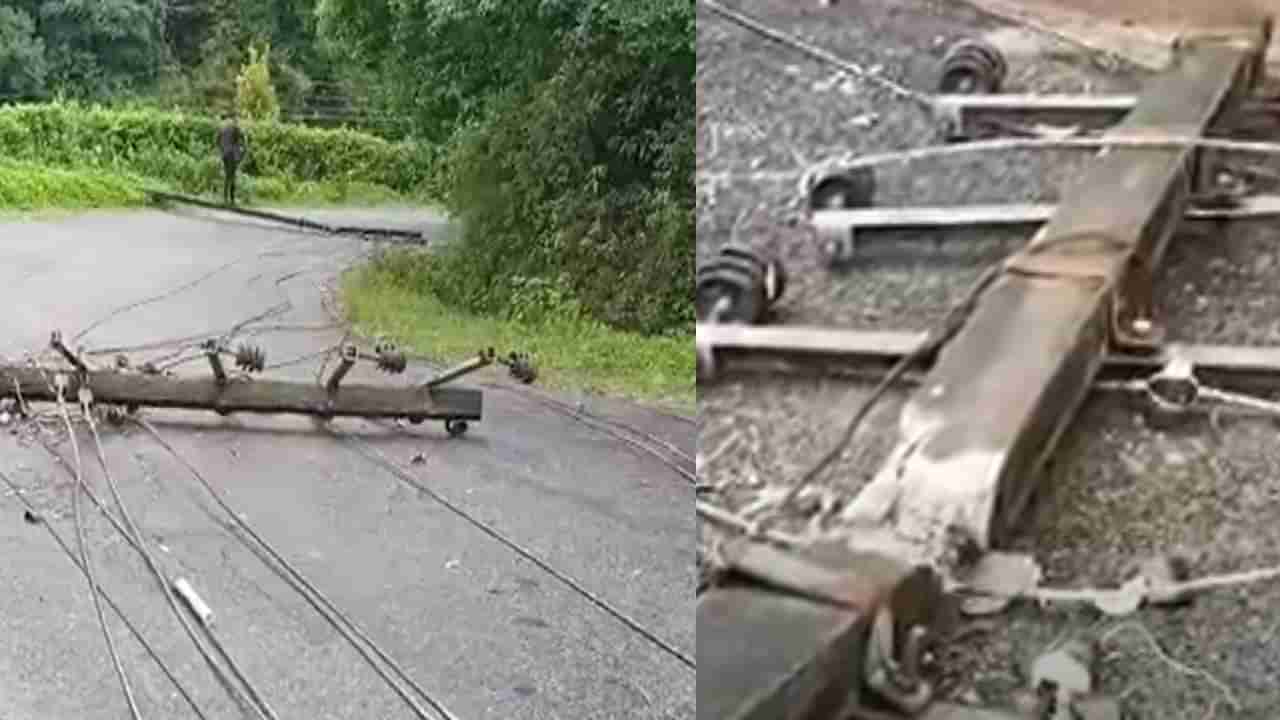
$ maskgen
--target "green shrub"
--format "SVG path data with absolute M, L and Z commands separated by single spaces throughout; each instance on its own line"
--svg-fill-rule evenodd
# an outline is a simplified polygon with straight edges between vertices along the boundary
M 12 210 L 79 209 L 101 207 L 141 206 L 145 199 L 134 179 L 103 171 L 54 169 L 30 163 L 0 160 L 0 208 Z
M 274 121 L 279 119 L 281 109 L 272 81 L 269 63 L 270 48 L 268 44 L 260 54 L 255 47 L 249 47 L 249 62 L 242 68 L 236 79 L 236 106 L 240 116 L 247 120 Z
M 169 183 L 187 192 L 205 192 L 217 187 L 221 171 L 214 143 L 219 120 L 212 117 L 142 108 L 120 110 L 62 102 L 0 107 L 0 156 L 60 167 L 101 169 L 134 174 Z M 249 151 L 243 170 L 250 176 L 290 182 L 343 182 L 380 186 L 404 195 L 429 196 L 435 152 L 412 143 L 391 143 L 371 135 L 349 130 L 326 130 L 274 122 L 245 122 Z
M 687 331 L 692 320 L 694 229 L 691 191 L 693 115 L 677 94 L 636 82 L 645 73 L 642 59 L 614 57 L 611 63 L 598 63 L 588 56 L 568 62 L 556 76 L 525 93 L 513 94 L 496 106 L 490 118 L 459 135 L 447 160 L 446 203 L 464 225 L 462 243 L 444 254 L 429 272 L 440 294 L 477 313 L 544 313 L 546 297 L 554 297 L 569 311 L 581 307 L 593 318 L 619 328 L 650 333 Z

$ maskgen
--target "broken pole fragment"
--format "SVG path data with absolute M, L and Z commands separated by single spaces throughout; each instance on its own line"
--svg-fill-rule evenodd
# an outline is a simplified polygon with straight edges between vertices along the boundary
M 252 209 L 239 206 L 230 206 L 201 199 L 196 197 L 151 189 L 144 192 L 152 199 L 167 202 L 174 202 L 261 219 L 334 235 L 352 235 L 368 237 L 378 237 L 416 244 L 426 244 L 427 240 L 421 231 L 393 228 L 385 228 L 354 226 L 333 226 L 298 217 L 257 209 Z

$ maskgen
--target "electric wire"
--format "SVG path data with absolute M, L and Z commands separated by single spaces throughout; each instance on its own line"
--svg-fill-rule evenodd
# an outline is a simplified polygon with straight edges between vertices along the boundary
M 902 357 L 874 388 L 872 392 L 858 407 L 846 425 L 839 439 L 823 456 L 806 471 L 781 500 L 780 507 L 786 507 L 792 504 L 802 491 L 820 476 L 845 452 L 862 423 L 887 392 L 912 365 L 941 348 L 963 327 L 982 293 L 999 277 L 1003 268 L 1003 263 L 997 263 L 987 268 L 958 304 L 953 306 L 944 319 L 917 348 Z
M 712 0 L 701 0 L 702 5 L 721 17 L 759 35 L 792 48 L 814 59 L 840 69 L 867 82 L 874 84 L 901 99 L 909 100 L 927 107 L 932 107 L 932 100 L 926 95 L 881 76 L 836 55 L 761 22 Z
M 693 658 L 666 641 L 637 621 L 530 551 L 483 521 L 472 515 L 431 488 L 422 484 L 414 477 L 373 447 L 357 438 L 329 428 L 330 433 L 354 445 L 360 454 L 388 471 L 411 487 L 427 495 L 439 504 L 517 554 L 560 582 L 578 595 L 617 620 L 656 647 L 696 672 L 696 663 Z
M 99 586 L 95 589 L 156 664 L 199 720 L 208 720 L 208 717 L 185 686 L 176 676 L 172 669 L 103 587 Z M 39 518 L 39 522 L 80 572 L 88 578 L 88 571 L 67 543 L 48 521 L 39 517 L 39 510 L 25 496 L 25 490 L 0 470 L 0 481 L 4 482 L 32 516 Z
M 79 547 L 81 562 L 84 568 L 97 618 L 105 639 L 112 665 L 120 683 L 131 717 L 135 720 L 140 720 L 141 716 L 133 691 L 122 663 L 103 610 L 91 558 L 88 548 L 80 504 L 81 493 L 87 489 L 87 484 L 84 479 L 82 462 L 72 423 L 63 394 L 64 388 L 60 383 L 57 389 L 57 402 L 61 415 L 71 439 L 73 454 L 76 486 L 72 494 L 73 515 Z
M 244 710 L 251 710 L 261 718 L 261 714 L 234 684 L 201 641 L 186 616 L 176 604 L 166 580 L 162 575 L 161 580 L 164 590 L 164 594 L 172 612 L 193 644 L 216 678 L 234 701 Z M 83 482 L 82 472 L 72 472 L 63 459 L 47 442 L 41 442 L 42 447 L 51 455 L 57 464 L 64 468 L 73 477 L 99 511 L 106 517 L 118 533 L 134 548 L 138 549 L 137 542 L 121 523 L 110 511 L 88 484 Z M 67 433 L 71 441 L 77 469 L 82 467 L 79 461 L 78 445 L 60 389 L 57 394 Z M 48 383 L 48 371 L 40 364 L 38 359 L 34 359 L 37 366 L 44 374 Z
M 107 463 L 105 452 L 91 408 L 87 402 L 82 410 L 95 444 L 97 458 L 113 499 L 127 531 L 126 537 L 133 537 L 132 545 L 142 556 L 149 570 L 158 583 L 172 610 L 178 617 L 186 619 L 173 596 L 173 584 L 160 567 L 149 548 L 144 535 L 139 529 L 127 507 Z M 256 709 L 269 720 L 280 720 L 276 714 L 247 677 L 239 665 L 211 633 L 209 633 L 211 642 L 222 657 L 234 676 L 242 685 Z
M 209 651 L 201 642 L 198 635 L 191 626 L 186 616 L 174 602 L 169 605 L 188 637 L 196 647 L 198 652 L 216 678 L 230 696 L 244 711 L 261 717 L 256 708 L 252 708 L 249 701 L 235 685 L 224 669 L 220 666 Z M 136 547 L 135 542 L 117 518 L 112 514 L 96 493 L 90 490 L 87 495 L 93 503 L 131 547 Z M 65 468 L 62 458 L 48 444 L 44 446 L 57 463 Z
M 438 715 L 449 720 L 458 720 L 456 716 L 411 678 L 405 670 L 384 651 L 344 612 L 339 609 L 324 594 L 287 560 L 264 538 L 224 499 L 220 491 L 147 421 L 141 418 L 133 418 L 134 422 L 141 427 L 187 471 L 209 494 L 219 506 L 247 536 L 277 564 L 266 563 L 270 569 L 291 585 L 326 621 L 348 641 L 384 681 L 424 720 L 433 720 L 424 708 L 370 656 L 369 650 L 435 710 Z
M 694 460 L 671 443 L 624 423 L 611 420 L 579 410 L 559 401 L 541 396 L 517 387 L 496 383 L 485 383 L 486 387 L 502 390 L 523 396 L 584 425 L 612 437 L 656 458 L 691 484 L 696 484 L 696 474 L 688 470 L 681 462 L 691 466 Z M 654 444 L 661 446 L 662 450 L 655 448 Z

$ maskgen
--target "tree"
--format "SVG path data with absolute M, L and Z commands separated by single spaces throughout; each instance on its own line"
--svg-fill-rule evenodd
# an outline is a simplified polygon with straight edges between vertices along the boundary
M 272 81 L 269 63 L 270 46 L 266 45 L 260 55 L 255 47 L 249 47 L 249 62 L 243 66 L 236 80 L 236 107 L 241 117 L 254 120 L 277 120 L 280 115 L 280 107 Z
M 40 6 L 38 22 L 39 33 L 44 39 L 52 84 L 74 95 L 102 98 L 143 86 L 153 82 L 166 62 L 168 54 L 164 42 L 161 0 L 48 0 Z
M 452 144 L 443 184 L 448 205 L 464 224 L 464 242 L 443 259 L 432 282 L 447 296 L 476 310 L 499 311 L 515 303 L 532 278 L 583 303 L 595 317 L 622 327 L 656 332 L 688 322 L 691 312 L 693 248 L 692 195 L 695 63 L 693 2 L 680 0 L 320 0 L 321 34 L 363 65 L 390 79 L 390 93 L 423 138 Z
M 444 141 L 459 124 L 481 117 L 489 102 L 502 93 L 522 89 L 552 74 L 563 58 L 563 37 L 590 2 L 586 0 L 521 0 L 513 3 L 496 0 L 321 0 L 317 7 L 321 37 L 341 47 L 346 54 L 365 67 L 379 71 L 394 92 L 398 112 L 412 116 L 419 134 L 432 141 Z
M 0 99 L 25 99 L 39 96 L 43 94 L 47 71 L 44 42 L 36 34 L 35 23 L 31 15 L 20 9 L 0 6 Z

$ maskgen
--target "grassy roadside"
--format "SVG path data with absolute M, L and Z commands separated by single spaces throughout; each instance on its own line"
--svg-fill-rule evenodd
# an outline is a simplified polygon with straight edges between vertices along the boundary
M 94 209 L 123 209 L 141 207 L 147 202 L 143 188 L 174 189 L 171 184 L 134 174 L 88 168 L 62 168 L 21 161 L 0 160 L 0 215 L 58 213 Z M 402 203 L 406 197 L 388 188 L 370 183 L 348 182 L 307 182 L 287 183 L 278 180 L 246 177 L 241 179 L 240 197 L 249 204 L 293 204 L 309 206 L 344 205 L 373 206 Z
M 448 362 L 466 359 L 483 347 L 529 352 L 534 356 L 539 372 L 539 385 L 564 390 L 584 390 L 651 403 L 680 412 L 690 412 L 696 403 L 693 337 L 649 337 L 616 331 L 593 323 L 550 322 L 533 325 L 510 320 L 474 316 L 449 307 L 433 295 L 405 285 L 373 264 L 350 271 L 343 279 L 343 299 L 350 318 L 363 335 L 391 337 L 409 350 Z

